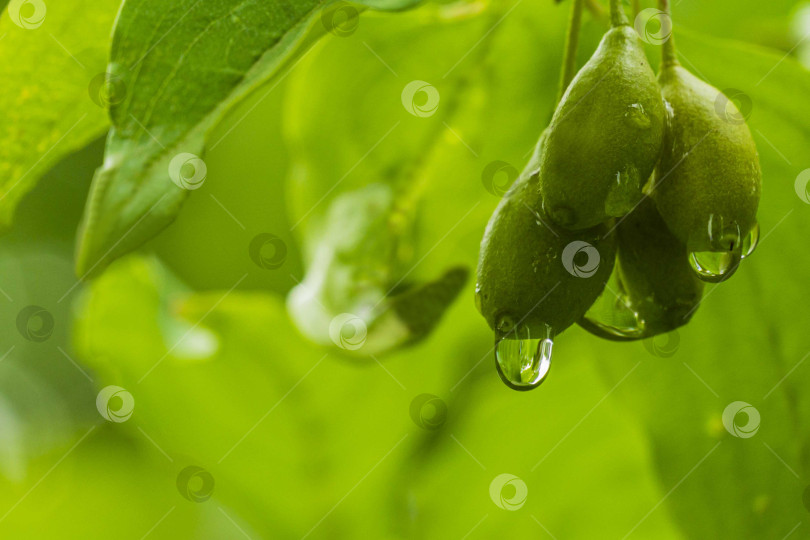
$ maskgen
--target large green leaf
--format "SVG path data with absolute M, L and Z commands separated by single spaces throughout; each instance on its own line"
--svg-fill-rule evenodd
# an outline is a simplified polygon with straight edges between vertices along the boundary
M 3 233 L 11 226 L 15 209 L 22 197 L 34 187 L 41 176 L 62 157 L 80 148 L 103 133 L 109 122 L 106 115 L 103 81 L 112 25 L 119 4 L 117 0 L 72 0 L 55 3 L 11 3 L 0 18 L 0 76 L 4 83 L 0 99 L 0 229 Z
M 126 0 L 117 21 L 110 60 L 110 72 L 120 83 L 121 96 L 115 94 L 111 112 L 113 126 L 108 139 L 105 163 L 95 176 L 84 219 L 77 258 L 77 272 L 83 276 L 99 272 L 113 259 L 141 245 L 173 221 L 190 190 L 200 188 L 207 172 L 201 157 L 210 130 L 233 105 L 272 77 L 319 36 L 329 30 L 341 34 L 341 21 L 357 19 L 358 11 L 346 3 L 324 3 L 319 0 L 280 0 L 268 3 L 260 0 L 211 2 L 185 0 L 168 4 L 159 0 Z M 404 7 L 399 1 L 393 7 Z

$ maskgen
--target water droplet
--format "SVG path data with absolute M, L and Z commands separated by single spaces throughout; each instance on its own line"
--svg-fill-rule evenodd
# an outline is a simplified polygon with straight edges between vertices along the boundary
M 628 106 L 624 115 L 626 119 L 639 129 L 648 129 L 651 125 L 651 120 L 644 110 L 643 105 L 639 103 L 635 103 Z
M 645 320 L 630 300 L 628 296 L 621 293 L 614 294 L 607 287 L 579 322 L 580 326 L 589 332 L 600 337 L 616 341 L 624 341 L 641 339 L 646 336 L 646 325 Z
M 742 243 L 742 237 L 740 227 L 735 221 L 726 221 L 721 215 L 715 214 L 711 214 L 707 223 L 707 230 L 709 241 L 712 247 L 712 251 L 733 251 Z
M 482 305 L 482 295 L 481 291 L 480 286 L 479 284 L 476 284 L 475 291 L 475 306 L 477 310 L 480 314 L 483 314 Z
M 732 251 L 716 251 L 694 252 L 690 253 L 689 260 L 691 266 L 701 280 L 714 283 L 722 282 L 732 276 L 737 269 L 742 258 L 741 254 L 741 250 L 738 248 Z
M 551 365 L 553 342 L 553 331 L 547 325 L 544 338 L 532 338 L 527 328 L 518 329 L 506 335 L 496 333 L 496 340 L 495 353 L 497 370 L 504 383 L 512 389 L 523 391 L 535 388 L 541 384 L 547 376 Z
M 759 243 L 760 235 L 760 228 L 759 223 L 755 223 L 748 235 L 743 239 L 742 246 L 742 251 L 741 258 L 744 259 L 750 256 L 754 251 Z
M 711 250 L 691 252 L 689 256 L 689 262 L 693 269 L 701 280 L 714 283 L 722 282 L 735 273 L 743 256 L 744 245 L 739 226 L 735 221 L 728 222 L 721 216 L 713 213 L 709 218 L 707 225 L 707 231 Z M 758 241 L 758 227 L 751 230 L 756 236 L 748 240 L 750 250 L 753 251 L 752 244 L 755 249 L 755 241 Z

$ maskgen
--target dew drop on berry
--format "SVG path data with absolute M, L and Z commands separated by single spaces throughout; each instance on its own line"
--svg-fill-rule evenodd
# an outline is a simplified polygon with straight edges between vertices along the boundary
M 512 389 L 524 391 L 533 389 L 540 385 L 547 377 L 551 364 L 553 344 L 553 330 L 547 326 L 543 337 L 532 337 L 527 328 L 518 328 L 506 335 L 496 333 L 495 355 L 496 359 L 496 367 L 503 382 Z

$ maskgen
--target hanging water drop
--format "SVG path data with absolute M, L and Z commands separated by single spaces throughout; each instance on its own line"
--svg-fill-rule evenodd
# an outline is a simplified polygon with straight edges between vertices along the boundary
M 744 259 L 750 256 L 754 251 L 759 243 L 760 235 L 760 227 L 758 222 L 754 224 L 754 225 L 748 235 L 743 239 L 742 246 L 742 251 L 741 258 Z
M 550 327 L 546 327 L 545 337 L 541 339 L 531 337 L 527 328 L 517 329 L 507 335 L 496 333 L 496 340 L 495 353 L 497 370 L 504 383 L 511 388 L 520 391 L 530 390 L 537 387 L 545 380 L 551 365 L 553 342 L 553 333 Z
M 578 323 L 582 327 L 589 332 L 600 337 L 616 341 L 636 340 L 645 337 L 646 324 L 643 318 L 626 293 L 618 278 L 618 272 L 614 272 L 602 293 Z
M 707 229 L 711 250 L 705 251 L 694 251 L 689 254 L 689 262 L 692 268 L 700 279 L 707 282 L 718 283 L 726 280 L 735 273 L 743 257 L 744 245 L 739 225 L 735 221 L 727 222 L 721 215 L 711 214 L 707 223 Z
M 718 283 L 726 280 L 733 275 L 736 271 L 742 258 L 742 251 L 738 248 L 726 251 L 720 251 L 692 252 L 689 256 L 689 262 L 695 272 L 700 279 L 707 282 Z

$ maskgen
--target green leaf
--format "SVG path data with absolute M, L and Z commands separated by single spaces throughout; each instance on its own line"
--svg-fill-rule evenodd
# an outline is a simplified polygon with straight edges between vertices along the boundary
M 104 97 L 99 81 L 103 81 L 110 32 L 119 2 L 115 0 L 72 0 L 55 3 L 11 3 L 0 19 L 0 78 L 5 82 L 0 98 L 0 231 L 5 232 L 11 226 L 17 204 L 36 184 L 40 177 L 62 157 L 82 147 L 103 133 L 109 122 L 106 115 Z
M 87 204 L 77 259 L 77 272 L 82 276 L 98 273 L 112 260 L 136 248 L 171 223 L 191 189 L 198 189 L 205 180 L 206 167 L 201 158 L 208 134 L 230 108 L 277 73 L 321 35 L 333 29 L 337 34 L 341 20 L 328 16 L 342 4 L 324 4 L 318 0 L 281 0 L 269 3 L 259 0 L 232 0 L 214 3 L 185 0 L 168 4 L 159 0 L 126 0 L 116 23 L 109 69 L 126 91 L 111 107 L 112 124 L 104 165 L 96 174 Z

